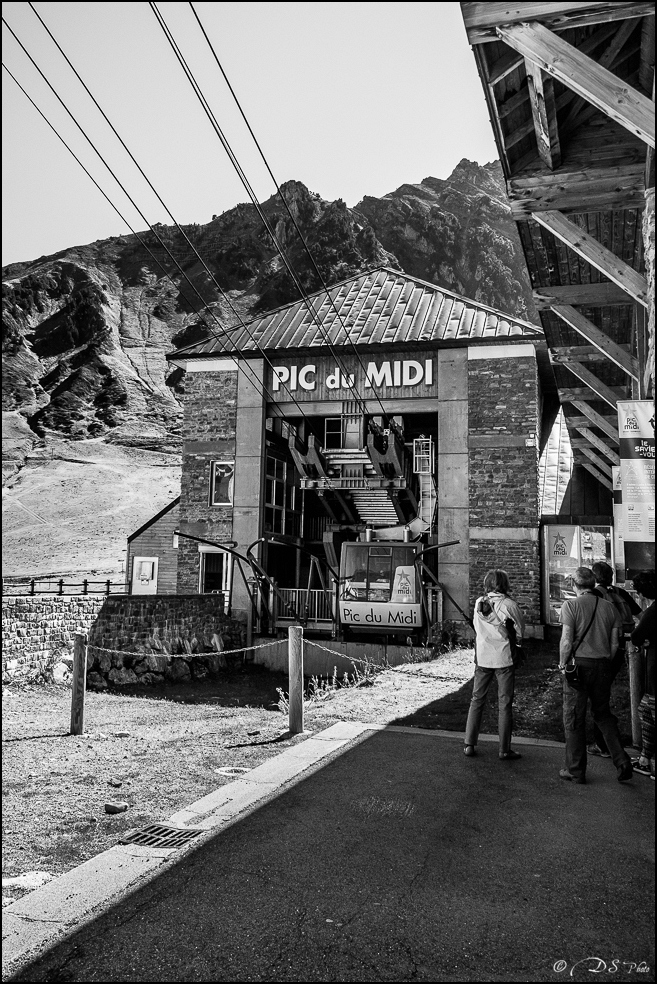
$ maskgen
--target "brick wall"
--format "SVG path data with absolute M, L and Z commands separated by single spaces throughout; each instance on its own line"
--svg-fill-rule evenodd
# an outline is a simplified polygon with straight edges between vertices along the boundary
M 539 409 L 539 394 L 536 362 L 534 358 L 523 357 L 468 362 L 469 400 L 469 479 L 470 525 L 474 527 L 538 526 L 539 518 L 538 457 Z M 526 447 L 526 440 L 533 442 Z
M 187 373 L 184 382 L 183 455 L 179 523 L 181 530 L 222 542 L 232 540 L 232 508 L 228 506 L 209 506 L 211 467 L 212 460 L 235 461 L 235 446 L 237 371 L 212 372 Z M 199 555 L 197 543 L 180 537 L 178 551 L 177 592 L 185 594 L 197 593 L 199 589 Z
M 48 669 L 62 658 L 72 656 L 74 633 L 79 630 L 88 631 L 105 601 L 105 597 L 97 596 L 78 597 L 41 595 L 32 597 L 2 596 L 2 667 L 3 681 L 36 678 L 47 674 Z
M 482 590 L 483 577 L 490 568 L 502 568 L 509 574 L 513 594 L 530 623 L 540 623 L 540 560 L 538 538 L 539 519 L 538 438 L 540 431 L 540 397 L 536 360 L 532 355 L 468 361 L 468 388 L 469 408 L 468 435 L 470 554 L 470 606 Z
M 95 688 L 139 682 L 153 684 L 168 678 L 178 680 L 203 677 L 223 670 L 226 665 L 222 652 L 243 649 L 246 639 L 246 623 L 223 613 L 223 595 L 196 595 L 109 597 L 104 600 L 89 631 L 88 686 Z

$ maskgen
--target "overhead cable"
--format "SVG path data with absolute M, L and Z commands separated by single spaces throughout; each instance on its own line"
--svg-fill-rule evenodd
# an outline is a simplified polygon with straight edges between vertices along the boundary
M 367 378 L 367 371 L 358 351 L 350 335 L 349 329 L 343 320 L 300 227 L 275 177 L 267 159 L 220 61 L 213 45 L 199 17 L 192 0 L 188 0 L 190 7 L 220 71 L 224 79 L 275 187 L 278 196 L 282 202 L 293 224 L 297 234 L 310 261 L 317 277 L 341 326 L 345 333 L 346 340 L 352 347 L 365 378 Z M 375 390 L 375 396 L 383 414 L 388 415 L 378 394 Z
M 96 147 L 72 113 L 27 50 L 3 16 L 2 20 L 5 25 L 51 90 L 67 113 L 121 189 L 140 216 L 149 228 L 178 270 L 181 275 L 199 298 L 204 309 L 211 315 L 218 326 L 223 336 L 229 335 L 229 331 L 223 326 L 216 316 L 215 312 L 211 308 L 206 302 L 196 286 L 191 280 L 182 268 L 176 258 L 171 252 L 156 230 L 150 223 L 143 212 Z M 250 365 L 247 358 L 244 357 L 238 346 L 231 342 L 232 346 L 244 360 L 243 372 L 248 372 L 254 384 L 265 398 L 269 402 L 273 402 L 272 394 L 268 391 L 260 381 Z M 47 31 L 92 99 L 92 95 L 50 32 Z M 223 346 L 225 343 L 225 338 L 220 337 L 211 325 L 206 322 L 207 326 L 214 336 Z M 236 315 L 239 319 L 242 327 L 250 334 L 247 327 L 238 312 L 232 308 Z M 298 407 L 302 415 L 305 416 L 301 407 L 290 393 L 292 399 Z M 128 153 L 132 156 L 116 131 L 112 128 Z M 271 364 L 262 350 L 256 346 L 269 364 L 271 367 Z M 32 9 L 43 25 L 43 22 L 33 7 Z M 278 411 L 278 416 L 283 416 L 282 412 Z M 161 269 L 163 269 L 162 264 L 157 261 Z M 109 120 L 105 117 L 109 125 L 112 126 Z M 98 105 L 94 100 L 102 114 L 102 110 Z M 136 167 L 140 167 L 139 166 L 135 160 Z M 150 256 L 154 256 L 153 255 L 149 249 Z M 132 228 L 127 222 L 128 228 Z M 199 254 L 194 250 L 197 256 Z M 194 309 L 193 305 L 189 305 Z M 180 228 L 176 222 L 177 227 Z M 188 302 L 190 301 L 185 297 Z
M 323 326 L 286 254 L 276 236 L 247 177 L 215 117 L 213 112 L 196 79 L 158 8 L 156 3 L 150 2 L 150 6 L 205 112 L 251 199 L 274 245 L 309 312 L 333 356 L 338 364 L 338 368 L 343 372 L 362 414 L 367 414 L 367 408 L 363 398 L 355 387 L 342 361 Z

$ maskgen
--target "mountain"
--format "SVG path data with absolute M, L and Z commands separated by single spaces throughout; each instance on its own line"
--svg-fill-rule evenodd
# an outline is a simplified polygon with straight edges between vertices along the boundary
M 77 570 L 116 570 L 125 536 L 176 495 L 181 443 L 180 370 L 169 371 L 164 354 L 209 332 L 295 299 L 299 295 L 253 204 L 240 204 L 203 225 L 156 226 L 154 232 L 112 238 L 3 268 L 3 482 L 6 486 L 4 554 L 6 574 Z M 427 178 L 416 185 L 405 185 L 379 199 L 368 196 L 352 210 L 340 200 L 328 202 L 296 180 L 282 185 L 282 192 L 327 285 L 383 263 L 524 318 L 535 320 L 530 288 L 498 163 L 481 166 L 463 159 L 448 179 Z M 322 286 L 286 210 L 276 194 L 261 206 L 306 292 Z M 57 524 L 44 518 L 43 488 L 57 499 Z M 127 466 L 135 480 L 128 491 L 117 478 Z M 79 543 L 81 526 L 88 531 Z M 213 314 L 202 312 L 206 302 Z

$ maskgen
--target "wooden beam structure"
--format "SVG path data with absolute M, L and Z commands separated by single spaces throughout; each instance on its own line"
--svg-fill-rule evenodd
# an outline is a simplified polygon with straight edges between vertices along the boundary
M 618 445 L 619 441 L 618 420 L 617 415 L 614 417 L 606 417 L 591 408 L 586 401 L 575 398 L 568 401 L 599 429 L 614 441 Z M 567 424 L 570 418 L 566 418 Z
M 598 482 L 611 491 L 613 491 L 613 484 L 611 480 L 604 475 L 591 463 L 587 461 L 581 463 L 584 468 L 597 479 Z
M 508 195 L 513 218 L 517 221 L 530 217 L 535 213 L 548 211 L 579 212 L 613 208 L 617 206 L 643 208 L 645 183 L 645 160 L 636 155 L 637 159 L 630 163 L 606 165 L 588 169 L 583 166 L 557 168 L 553 173 L 531 174 L 524 176 L 521 172 L 508 179 Z
M 600 472 L 610 479 L 612 478 L 612 470 L 611 466 L 592 450 L 585 446 L 577 449 L 588 458 Z
M 601 402 L 601 397 L 587 386 L 583 386 L 579 387 L 575 386 L 570 387 L 560 385 L 558 389 L 559 398 L 562 403 L 575 401 L 582 402 Z M 621 391 L 620 388 L 614 388 L 617 390 L 616 399 L 621 400 L 626 398 L 626 391 Z
M 655 116 L 654 105 L 648 98 L 629 86 L 593 59 L 582 53 L 537 20 L 524 23 L 502 24 L 496 27 L 497 36 L 526 59 L 538 64 L 541 68 L 650 146 L 655 147 Z
M 570 358 L 580 362 L 605 362 L 607 357 L 597 348 L 591 345 L 575 345 L 571 346 L 551 346 L 550 350 L 557 360 Z M 626 351 L 629 346 L 621 346 L 622 349 Z
M 620 457 L 608 444 L 587 427 L 578 427 L 575 428 L 580 434 L 611 461 L 615 465 L 620 465 Z
M 639 23 L 639 19 L 628 19 L 622 23 L 611 40 L 609 45 L 596 61 L 603 68 L 611 69 L 617 56 Z M 566 118 L 561 125 L 565 135 L 575 126 L 582 109 L 587 103 L 580 97 L 576 97 Z
M 634 300 L 640 303 L 645 307 L 649 307 L 648 286 L 645 278 L 604 246 L 588 233 L 557 211 L 547 211 L 533 213 L 533 219 L 556 236 L 584 259 L 624 290 Z
M 554 305 L 550 308 L 561 319 L 593 345 L 605 356 L 632 378 L 639 382 L 639 369 L 638 360 L 622 349 L 602 331 L 574 307 L 565 305 Z M 570 359 L 569 355 L 564 357 Z
M 600 307 L 626 305 L 632 305 L 632 299 L 624 290 L 613 283 L 607 282 L 567 285 L 563 286 L 556 285 L 534 289 L 533 294 L 534 303 L 539 311 L 548 309 L 555 305 L 579 305 L 585 307 Z
M 476 45 L 497 41 L 496 29 L 498 24 L 514 24 L 529 20 L 539 20 L 557 30 L 600 24 L 629 18 L 654 14 L 654 4 L 642 2 L 570 3 L 551 2 L 510 4 L 501 2 L 463 2 L 461 6 L 469 44 Z
M 568 369 L 590 388 L 593 392 L 597 394 L 598 398 L 606 402 L 616 410 L 618 398 L 614 390 L 601 381 L 597 376 L 580 363 L 574 360 L 555 360 L 554 361 Z
M 537 142 L 539 156 L 549 169 L 553 171 L 561 164 L 561 152 L 557 122 L 557 114 L 555 101 L 553 80 L 540 66 L 531 60 L 525 59 L 526 70 L 534 128 Z

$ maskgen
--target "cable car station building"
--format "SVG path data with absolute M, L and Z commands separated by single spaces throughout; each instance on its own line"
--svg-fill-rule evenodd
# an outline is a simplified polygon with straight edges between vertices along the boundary
M 512 588 L 531 625 L 541 629 L 540 515 L 538 465 L 544 390 L 553 385 L 542 329 L 386 267 L 353 277 L 304 301 L 295 302 L 171 354 L 168 361 L 185 370 L 182 480 L 177 523 L 177 594 L 224 591 L 234 611 L 253 606 L 246 578 L 235 575 L 235 556 L 251 552 L 275 589 L 266 629 L 273 634 L 291 622 L 290 612 L 302 612 L 309 631 L 348 637 L 382 628 L 379 616 L 407 591 L 430 592 L 424 620 L 467 636 L 464 614 L 470 612 L 488 568 L 501 566 L 509 572 Z M 413 551 L 444 543 L 452 544 L 426 553 L 430 580 L 413 585 Z M 415 641 L 424 615 L 391 626 L 397 642 Z M 331 601 L 331 572 L 336 574 L 349 550 L 351 568 L 340 572 L 339 607 Z M 364 626 L 350 601 L 368 604 L 370 625 Z M 352 544 L 366 545 L 367 556 L 353 551 Z

